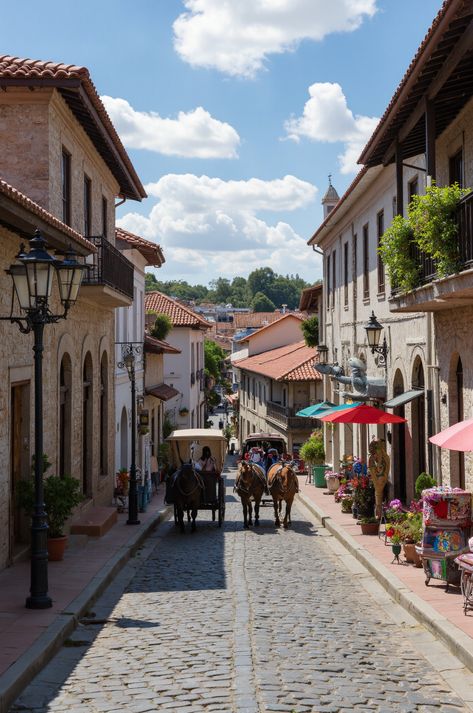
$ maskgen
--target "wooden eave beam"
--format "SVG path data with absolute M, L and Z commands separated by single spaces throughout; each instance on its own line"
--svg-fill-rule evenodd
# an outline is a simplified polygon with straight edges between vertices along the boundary
M 388 149 L 383 156 L 383 166 L 391 162 L 396 150 L 397 140 L 401 143 L 404 141 L 425 113 L 426 102 L 434 100 L 452 73 L 468 51 L 471 51 L 473 44 L 473 20 L 471 20 L 460 40 L 455 44 L 454 48 L 431 84 L 425 95 L 421 98 L 416 107 L 402 127 L 399 131 L 397 139 L 393 140 Z

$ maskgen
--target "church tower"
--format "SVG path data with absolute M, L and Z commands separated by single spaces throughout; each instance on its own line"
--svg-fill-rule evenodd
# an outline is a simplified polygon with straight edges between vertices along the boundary
M 339 200 L 339 196 L 336 190 L 333 186 L 331 182 L 331 173 L 328 177 L 329 181 L 329 185 L 327 190 L 322 200 L 323 210 L 323 215 L 324 221 L 335 206 Z

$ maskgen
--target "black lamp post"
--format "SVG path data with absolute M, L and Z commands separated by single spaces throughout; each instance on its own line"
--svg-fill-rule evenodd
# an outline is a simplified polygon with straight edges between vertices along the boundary
M 317 349 L 319 356 L 319 363 L 323 365 L 328 363 L 328 347 L 325 345 L 318 345 Z
M 118 367 L 126 370 L 131 383 L 131 410 L 132 414 L 131 418 L 132 422 L 131 439 L 131 453 L 128 510 L 128 517 L 127 524 L 132 525 L 137 525 L 141 523 L 138 517 L 138 501 L 136 471 L 136 433 L 137 427 L 136 404 L 136 386 L 135 363 L 135 356 L 141 354 L 142 350 L 142 344 L 130 342 L 128 343 L 121 343 L 122 349 L 122 361 L 118 362 Z
M 63 261 L 53 258 L 47 251 L 45 242 L 39 230 L 35 230 L 35 236 L 29 241 L 29 252 L 25 253 L 23 244 L 16 258 L 18 262 L 11 265 L 6 272 L 12 277 L 14 290 L 20 309 L 20 316 L 13 316 L 14 297 L 12 300 L 12 310 L 10 316 L 0 318 L 18 324 L 21 332 L 26 334 L 32 331 L 34 336 L 35 445 L 34 450 L 34 482 L 35 498 L 31 532 L 31 574 L 30 595 L 26 600 L 26 608 L 42 609 L 52 607 L 52 601 L 48 594 L 48 568 L 47 537 L 48 527 L 44 505 L 43 482 L 43 408 L 42 404 L 43 390 L 42 382 L 43 340 L 44 326 L 65 318 L 71 306 L 76 302 L 84 271 L 87 267 L 76 260 L 74 251 L 70 248 Z M 55 314 L 50 311 L 49 304 L 55 272 L 57 276 L 61 302 L 64 309 L 63 314 Z
M 380 355 L 379 364 L 387 369 L 387 355 L 389 350 L 387 344 L 385 336 L 383 337 L 383 341 L 381 347 L 380 344 L 381 333 L 383 330 L 383 326 L 378 322 L 373 310 L 369 320 L 369 322 L 364 327 L 366 331 L 368 340 L 368 344 L 371 349 L 372 354 L 376 353 Z

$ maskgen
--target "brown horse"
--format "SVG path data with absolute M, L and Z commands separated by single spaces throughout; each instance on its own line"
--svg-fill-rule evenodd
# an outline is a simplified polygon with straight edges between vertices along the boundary
M 240 497 L 242 503 L 244 520 L 244 528 L 247 529 L 252 525 L 252 501 L 254 501 L 255 509 L 255 515 L 254 522 L 255 526 L 259 526 L 259 514 L 260 502 L 266 486 L 264 471 L 256 465 L 248 462 L 242 461 L 238 473 L 234 489 Z
M 280 515 L 282 508 L 282 501 L 286 501 L 286 509 L 283 523 L 283 527 L 287 529 L 291 521 L 290 514 L 293 501 L 295 495 L 299 490 L 299 488 L 297 476 L 291 464 L 281 463 L 277 463 L 270 467 L 267 476 L 268 488 L 273 500 L 276 527 L 280 527 Z
M 196 526 L 195 522 L 204 487 L 202 479 L 199 473 L 195 471 L 191 463 L 183 463 L 172 479 L 171 489 L 172 495 L 172 502 L 174 502 L 175 516 L 176 523 L 180 528 L 181 532 L 185 533 L 184 518 L 184 512 L 187 512 L 188 520 L 192 519 L 191 528 L 191 532 L 195 532 Z

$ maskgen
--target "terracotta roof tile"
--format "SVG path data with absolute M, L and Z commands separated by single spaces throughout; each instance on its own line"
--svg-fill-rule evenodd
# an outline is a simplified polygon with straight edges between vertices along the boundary
M 181 304 L 175 300 L 157 291 L 145 293 L 145 307 L 147 311 L 153 311 L 159 314 L 167 314 L 170 318 L 174 327 L 202 327 L 207 329 L 211 328 L 211 324 L 189 308 Z
M 67 236 L 84 247 L 88 249 L 89 253 L 93 253 L 97 252 L 96 247 L 87 239 L 33 201 L 24 194 L 0 178 L 0 193 L 7 197 L 19 205 L 25 208 L 33 214 L 37 216 L 53 227 L 59 230 Z
M 236 330 L 244 329 L 249 327 L 258 329 L 279 319 L 284 315 L 279 311 L 274 312 L 263 312 L 241 313 L 234 313 L 233 323 Z M 291 311 L 287 311 L 287 314 L 295 313 Z
M 317 359 L 317 355 L 314 349 L 306 346 L 305 341 L 295 343 L 270 350 L 234 363 L 235 367 L 263 375 L 279 381 L 310 381 L 321 380 L 322 376 L 311 366 Z
M 155 266 L 160 267 L 165 261 L 164 255 L 159 244 L 154 243 L 123 229 L 124 228 L 116 227 L 115 232 L 116 239 L 126 242 L 129 246 L 138 250 L 147 261 L 150 266 Z
M 147 195 L 128 155 L 90 77 L 89 71 L 86 67 L 40 60 L 36 60 L 5 55 L 0 55 L 0 85 L 27 85 L 27 80 L 41 81 L 44 86 L 54 86 L 59 89 L 72 89 L 77 90 L 77 85 L 82 86 L 93 108 L 97 113 L 103 125 L 128 173 L 134 187 L 123 185 L 123 177 L 120 173 L 118 163 L 115 169 L 115 175 L 125 195 L 132 198 L 140 200 Z M 92 139 L 96 145 L 101 139 L 94 135 Z M 87 106 L 84 111 L 88 111 Z

